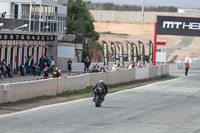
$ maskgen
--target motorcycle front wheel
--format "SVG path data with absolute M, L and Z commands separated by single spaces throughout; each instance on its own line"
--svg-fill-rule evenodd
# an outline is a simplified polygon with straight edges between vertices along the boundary
M 101 107 L 100 96 L 98 95 L 96 95 L 95 100 L 95 106 L 97 107 Z

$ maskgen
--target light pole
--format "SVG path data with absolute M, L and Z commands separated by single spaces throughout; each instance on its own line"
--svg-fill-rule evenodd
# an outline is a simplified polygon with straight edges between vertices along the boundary
M 49 29 L 49 28 L 48 24 L 47 26 L 41 28 L 41 31 L 42 29 L 44 33 L 44 29 Z
M 18 29 L 23 28 L 27 28 L 28 26 L 28 24 L 24 24 L 24 25 L 18 27 L 12 30 L 15 31 Z
M 4 25 L 4 23 L 0 23 L 0 27 L 3 27 Z
M 142 0 L 142 11 L 141 20 L 142 18 L 141 23 L 144 24 L 144 6 L 145 0 Z
M 0 31 L 3 26 L 4 28 L 4 23 L 0 23 Z

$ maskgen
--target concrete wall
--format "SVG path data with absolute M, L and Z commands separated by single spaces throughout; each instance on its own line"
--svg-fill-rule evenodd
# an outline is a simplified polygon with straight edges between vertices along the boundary
M 90 11 L 93 16 L 95 20 L 95 21 L 110 22 L 123 22 L 136 23 L 140 23 L 141 21 L 141 12 L 139 11 L 115 11 L 97 10 L 90 10 Z M 200 13 L 196 12 L 188 13 L 184 13 L 166 12 L 146 12 L 145 10 L 144 15 L 144 22 L 147 23 L 151 23 L 156 22 L 156 19 L 157 15 L 168 16 L 176 16 L 193 17 L 200 17 Z
M 196 70 L 200 69 L 200 63 L 189 63 L 190 68 L 188 69 L 192 70 Z M 185 69 L 185 63 L 176 63 L 176 68 L 179 69 Z
M 89 86 L 90 86 L 90 75 L 88 74 L 86 74 L 84 75 L 75 76 L 71 77 L 62 79 L 58 79 L 57 93 L 63 92 L 64 91 L 73 90 L 77 90 L 85 88 Z
M 67 78 L 49 79 L 45 80 L 17 83 L 12 83 L 8 84 L 0 85 L 0 103 L 10 102 L 14 102 L 23 99 L 28 99 L 33 98 L 44 95 L 56 95 L 56 94 L 64 91 L 71 90 L 83 89 L 89 86 L 94 86 L 99 80 L 103 80 L 108 84 L 112 85 L 113 84 L 123 83 L 132 81 L 137 80 L 147 79 L 163 75 L 169 74 L 169 66 L 167 65 L 162 65 L 158 66 L 154 66 L 139 68 L 129 69 L 117 71 L 101 73 L 94 73 L 75 76 Z M 7 86 L 7 88 L 5 91 L 5 86 Z
M 129 82 L 131 81 L 131 73 L 132 69 L 128 70 L 122 70 L 118 71 L 108 72 L 108 84 L 112 84 L 111 85 L 120 83 Z
M 7 102 L 14 102 L 23 99 L 28 99 L 33 98 L 38 96 L 47 95 L 54 95 L 56 94 L 57 82 L 59 80 L 55 79 L 49 79 L 45 80 L 35 81 L 20 83 L 13 83 L 7 84 L 8 88 L 8 90 L 7 91 L 3 91 L 4 85 L 2 85 L 0 86 L 1 90 L 0 99 L 1 100 L 0 103 Z
M 165 64 L 167 65 L 161 65 L 161 75 L 169 75 L 169 64 Z
M 135 79 L 138 80 L 148 79 L 149 77 L 149 67 L 145 67 L 137 69 L 136 68 L 135 75 Z
M 149 78 L 153 78 L 158 76 L 158 66 L 152 67 L 151 65 L 149 68 Z

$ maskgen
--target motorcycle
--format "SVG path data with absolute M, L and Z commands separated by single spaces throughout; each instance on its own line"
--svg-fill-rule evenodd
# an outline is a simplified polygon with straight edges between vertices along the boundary
M 38 75 L 36 76 L 41 76 L 41 68 L 37 65 L 36 64 L 33 68 L 33 75 L 35 76 Z
M 5 65 L 2 65 L 1 72 L 1 78 L 3 78 L 7 77 L 7 69 Z
M 25 76 L 25 66 L 24 65 L 20 65 L 20 70 L 21 76 Z
M 12 78 L 13 76 L 13 69 L 11 65 L 8 65 L 7 68 L 7 73 L 9 78 Z
M 95 103 L 95 107 L 101 107 L 101 103 L 103 102 L 103 95 L 102 88 L 98 88 L 98 86 L 94 91 L 94 100 L 93 100 Z

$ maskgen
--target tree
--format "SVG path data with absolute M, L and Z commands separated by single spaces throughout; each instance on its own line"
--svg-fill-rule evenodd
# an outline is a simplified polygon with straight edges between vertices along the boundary
M 70 0 L 68 3 L 68 9 L 67 26 L 68 30 L 67 31 L 68 33 L 77 34 L 82 34 L 86 37 L 89 38 L 94 41 L 97 40 L 98 40 L 99 36 L 99 32 L 98 34 L 94 29 L 94 25 L 93 24 L 94 20 L 92 16 L 89 11 L 89 10 L 86 5 L 87 5 L 87 2 L 83 2 L 82 0 Z

